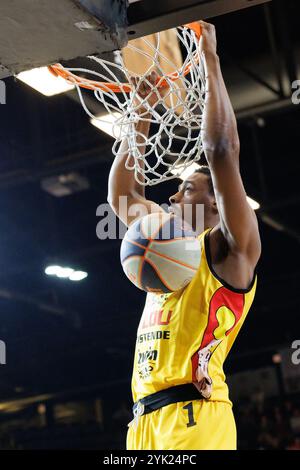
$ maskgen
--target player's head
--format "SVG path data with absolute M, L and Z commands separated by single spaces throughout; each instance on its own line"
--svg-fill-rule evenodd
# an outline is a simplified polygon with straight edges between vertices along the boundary
M 203 165 L 184 181 L 180 184 L 177 192 L 169 198 L 171 205 L 171 212 L 173 212 L 177 215 L 184 218 L 190 225 L 192 217 L 192 225 L 194 230 L 198 230 L 197 223 L 197 206 L 204 205 L 204 220 L 205 218 L 204 228 L 215 226 L 219 221 L 219 217 L 210 170 L 208 166 Z

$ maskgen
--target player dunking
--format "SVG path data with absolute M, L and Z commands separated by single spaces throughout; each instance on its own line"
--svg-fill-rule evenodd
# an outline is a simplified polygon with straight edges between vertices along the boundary
M 195 277 L 186 288 L 175 293 L 162 295 L 148 294 L 138 331 L 132 383 L 135 419 L 128 429 L 127 448 L 153 450 L 236 449 L 236 428 L 223 369 L 223 364 L 237 336 L 252 303 L 256 287 L 255 269 L 261 253 L 261 244 L 256 216 L 248 204 L 239 169 L 239 142 L 236 120 L 222 76 L 219 60 L 216 50 L 216 38 L 214 26 L 201 21 L 202 35 L 199 46 L 204 59 L 207 89 L 203 119 L 202 140 L 208 167 L 203 167 L 181 184 L 177 193 L 170 198 L 171 210 L 181 216 L 184 204 L 192 204 L 195 213 L 197 204 L 204 204 L 204 231 L 193 224 L 201 242 L 202 258 L 200 267 Z M 162 210 L 159 206 L 145 198 L 143 187 L 135 181 L 134 173 L 125 169 L 127 138 L 122 143 L 122 150 L 115 160 L 109 177 L 109 202 L 122 221 L 129 225 L 136 219 L 132 211 L 135 204 L 142 204 L 148 209 L 148 213 Z M 158 98 L 150 86 L 144 81 L 137 90 L 142 97 L 146 96 L 152 105 Z M 135 126 L 141 142 L 148 137 L 149 122 L 141 121 Z M 127 196 L 128 210 L 125 214 L 119 206 L 119 196 Z M 152 74 L 147 79 L 154 84 L 157 75 Z M 133 79 L 133 85 L 137 86 L 137 81 Z

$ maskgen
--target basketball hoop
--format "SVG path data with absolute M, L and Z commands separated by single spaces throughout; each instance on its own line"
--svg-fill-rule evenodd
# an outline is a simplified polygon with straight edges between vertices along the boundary
M 203 63 L 200 55 L 199 42 L 201 35 L 201 27 L 199 23 L 190 23 L 176 29 L 176 36 L 181 48 L 183 56 L 182 66 L 178 68 L 160 49 L 160 32 L 156 36 L 156 45 L 152 44 L 146 37 L 142 39 L 144 47 L 138 47 L 130 40 L 127 47 L 137 55 L 148 61 L 146 69 L 139 77 L 139 83 L 147 81 L 146 77 L 154 69 L 159 74 L 155 86 L 149 83 L 154 91 L 164 90 L 164 94 L 152 108 L 147 99 L 140 96 L 130 83 L 130 78 L 137 75 L 129 70 L 124 63 L 122 51 L 116 51 L 117 58 L 115 62 L 92 56 L 88 57 L 93 63 L 102 66 L 100 71 L 78 68 L 67 68 L 58 63 L 48 68 L 54 75 L 62 77 L 77 88 L 81 103 L 86 112 L 92 119 L 103 120 L 88 109 L 82 89 L 92 90 L 96 98 L 114 118 L 113 130 L 116 140 L 113 146 L 114 155 L 119 153 L 122 139 L 126 136 L 129 150 L 126 168 L 134 171 L 136 180 L 142 185 L 153 185 L 177 177 L 194 162 L 199 161 L 202 153 L 202 146 L 200 136 L 205 93 L 205 77 Z M 140 120 L 146 120 L 156 125 L 155 133 L 146 140 L 143 135 L 136 132 L 135 125 Z M 174 70 L 165 74 L 166 64 Z M 84 74 L 92 77 L 93 79 L 83 77 L 77 74 Z

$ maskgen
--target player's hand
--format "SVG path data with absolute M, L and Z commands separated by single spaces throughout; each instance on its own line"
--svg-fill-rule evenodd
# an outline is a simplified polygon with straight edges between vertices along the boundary
M 149 75 L 145 76 L 145 80 L 141 80 L 140 77 L 131 77 L 131 83 L 133 87 L 133 93 L 135 93 L 134 100 L 134 105 L 136 106 L 139 113 L 143 113 L 147 111 L 147 107 L 142 104 L 143 101 L 149 102 L 148 103 L 151 108 L 155 108 L 155 107 L 158 102 L 162 97 L 164 93 L 164 89 L 159 88 L 159 84 L 157 85 L 158 80 L 158 76 L 157 72 L 153 70 Z
M 200 49 L 200 51 L 204 53 L 204 54 L 208 53 L 217 54 L 217 43 L 215 26 L 212 24 L 203 21 L 199 21 L 199 23 L 201 27 L 201 36 L 199 45 Z

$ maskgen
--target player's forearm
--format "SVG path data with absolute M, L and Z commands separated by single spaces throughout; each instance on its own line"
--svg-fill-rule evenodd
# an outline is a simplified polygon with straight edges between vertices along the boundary
M 219 57 L 215 54 L 210 52 L 205 54 L 205 64 L 207 85 L 207 89 L 203 119 L 202 130 L 202 140 L 206 157 L 209 163 L 213 164 L 214 160 L 226 156 L 235 159 L 238 164 L 239 156 L 239 140 L 235 115 L 232 106 L 223 78 L 220 66 Z
M 127 137 L 125 137 L 121 143 L 118 153 L 111 168 L 109 177 L 108 198 L 109 203 L 114 207 L 119 201 L 120 196 L 130 196 L 136 193 L 144 197 L 144 186 L 141 185 L 135 180 L 134 171 L 129 170 L 124 166 L 128 158 L 131 167 L 134 163 L 133 158 L 134 157 L 129 157 L 129 152 Z M 140 120 L 136 125 L 136 129 L 137 135 L 136 139 L 138 143 L 145 144 L 138 148 L 142 154 L 145 152 L 146 140 L 149 134 L 150 122 L 146 120 Z

